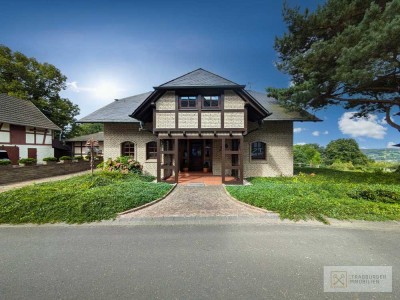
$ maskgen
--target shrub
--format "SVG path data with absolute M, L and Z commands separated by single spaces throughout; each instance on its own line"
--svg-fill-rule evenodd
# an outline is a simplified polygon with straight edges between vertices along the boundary
M 337 170 L 346 171 L 350 170 L 354 170 L 355 168 L 352 162 L 343 162 L 339 160 L 335 160 L 330 167 L 331 168 Z
M 352 191 L 348 193 L 348 196 L 354 199 L 361 199 L 369 201 L 377 202 L 390 203 L 400 203 L 400 193 L 394 191 L 382 189 L 371 189 L 367 188 L 365 189 L 360 189 Z
M 22 158 L 24 159 L 20 159 L 19 162 L 19 163 L 27 165 L 32 165 L 36 164 L 37 160 L 32 158 Z
M 56 162 L 57 160 L 57 158 L 53 157 L 47 157 L 43 158 L 43 161 L 50 162 L 48 161 L 52 162 Z
M 60 156 L 60 161 L 67 161 L 72 160 L 72 157 L 68 156 L 62 156 L 61 158 Z
M 121 156 L 113 160 L 110 158 L 103 162 L 103 168 L 108 171 L 117 171 L 122 173 L 126 173 L 133 172 L 131 173 L 141 174 L 142 172 L 142 167 L 139 162 L 135 161 L 135 160 L 128 156 Z
M 79 160 L 77 161 L 83 160 L 83 156 L 74 156 L 73 159 L 75 160 Z
M 0 165 L 11 165 L 11 160 L 5 159 L 4 160 L 0 160 Z

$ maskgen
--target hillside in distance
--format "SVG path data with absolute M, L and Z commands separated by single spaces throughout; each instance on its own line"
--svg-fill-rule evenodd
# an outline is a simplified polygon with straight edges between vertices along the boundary
M 400 148 L 398 149 L 392 148 L 388 148 L 386 149 L 361 149 L 363 153 L 364 153 L 370 158 L 376 161 L 391 161 L 400 162 Z

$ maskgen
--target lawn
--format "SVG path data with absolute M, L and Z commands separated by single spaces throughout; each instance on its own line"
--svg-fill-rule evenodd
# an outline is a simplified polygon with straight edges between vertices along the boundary
M 353 219 L 373 221 L 400 220 L 400 175 L 395 173 L 372 173 L 341 171 L 326 169 L 318 169 L 304 168 L 295 170 L 296 177 L 250 178 L 251 186 L 230 186 L 226 188 L 232 196 L 239 200 L 249 204 L 279 213 L 282 219 L 300 220 L 315 219 L 328 224 L 327 217 L 331 218 L 351 220 Z
M 88 175 L 78 176 L 66 180 L 44 183 L 6 192 L 0 194 L 0 223 L 9 223 L 13 224 L 22 223 L 53 223 L 57 222 L 80 223 L 98 221 L 115 218 L 118 213 L 150 202 L 163 196 L 171 189 L 171 185 L 162 183 L 152 183 L 153 178 L 131 174 L 127 175 L 114 172 L 96 172 L 94 176 Z

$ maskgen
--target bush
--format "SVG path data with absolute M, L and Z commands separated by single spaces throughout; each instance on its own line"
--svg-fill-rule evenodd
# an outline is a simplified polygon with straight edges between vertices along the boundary
M 0 165 L 11 165 L 11 160 L 5 159 L 4 160 L 0 160 Z
M 56 162 L 57 160 L 57 158 L 53 157 L 47 157 L 43 158 L 43 161 L 50 162 L 48 161 L 52 162 Z
M 330 168 L 337 170 L 345 171 L 354 170 L 355 170 L 355 168 L 352 162 L 343 162 L 339 160 L 335 160 L 330 166 Z
M 72 157 L 68 156 L 62 156 L 61 158 L 60 156 L 60 161 L 67 161 L 72 160 Z
M 27 165 L 32 165 L 36 164 L 37 160 L 32 158 L 22 158 L 24 159 L 20 159 L 19 162 L 19 163 Z
M 77 161 L 83 160 L 83 156 L 74 156 L 73 159 L 75 160 L 79 160 Z
M 127 156 L 121 156 L 114 160 L 110 158 L 106 161 L 103 162 L 103 168 L 108 171 L 117 171 L 122 173 L 126 173 L 133 172 L 131 173 L 141 174 L 143 168 L 140 164 L 140 163 L 132 159 L 131 157 Z
M 368 189 L 357 189 L 348 193 L 348 196 L 354 199 L 361 199 L 369 201 L 377 202 L 390 203 L 400 203 L 400 193 L 399 193 L 395 191 L 384 189 L 379 188 L 374 190 L 375 189 L 366 188 Z

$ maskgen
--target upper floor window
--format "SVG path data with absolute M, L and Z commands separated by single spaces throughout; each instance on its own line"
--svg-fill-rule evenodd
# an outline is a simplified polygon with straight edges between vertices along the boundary
M 124 156 L 129 156 L 134 157 L 135 151 L 135 147 L 134 143 L 130 142 L 125 142 L 121 144 L 121 155 Z
M 203 108 L 219 108 L 220 106 L 220 97 L 218 96 L 204 96 L 203 99 Z
M 183 109 L 187 109 L 196 108 L 197 98 L 196 96 L 180 96 L 179 99 L 179 107 Z
M 263 142 L 262 142 L 256 141 L 258 142 L 253 142 L 251 145 L 251 159 L 256 159 L 265 160 L 266 158 L 266 144 Z

